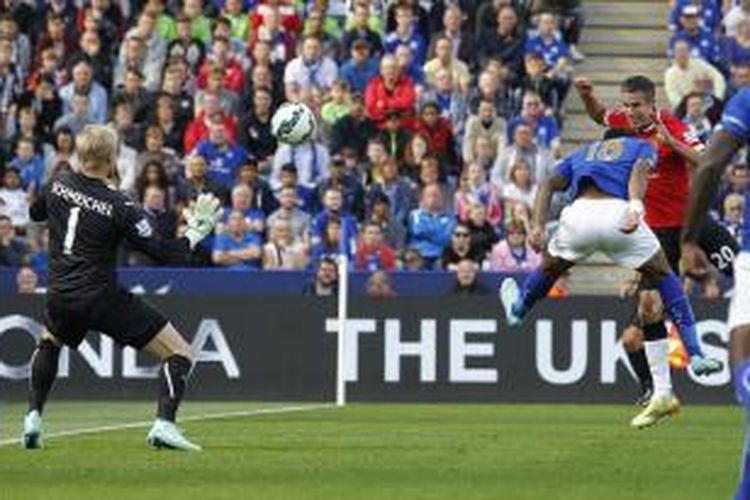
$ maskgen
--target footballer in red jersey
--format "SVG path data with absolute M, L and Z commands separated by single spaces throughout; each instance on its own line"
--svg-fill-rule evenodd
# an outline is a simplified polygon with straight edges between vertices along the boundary
M 644 76 L 632 76 L 621 83 L 621 106 L 607 108 L 595 97 L 592 83 L 584 78 L 577 78 L 575 85 L 590 118 L 610 129 L 620 130 L 651 142 L 657 150 L 657 162 L 648 179 L 645 197 L 645 221 L 658 237 L 674 271 L 679 273 L 680 249 L 680 233 L 685 216 L 690 188 L 690 172 L 697 164 L 705 147 L 698 139 L 690 134 L 688 128 L 669 111 L 657 109 L 655 105 L 655 84 Z M 663 319 L 663 306 L 658 295 L 653 290 L 653 284 L 641 280 L 638 308 L 634 323 L 625 330 L 623 340 L 630 362 L 640 381 L 642 392 L 639 403 L 645 405 L 649 403 L 654 387 L 653 374 L 664 371 L 654 368 L 668 363 L 668 349 L 667 332 Z M 711 260 L 721 272 L 731 274 L 731 267 L 723 257 L 725 253 L 737 254 L 737 243 L 725 229 L 714 221 L 706 221 L 700 243 L 707 255 L 715 257 Z

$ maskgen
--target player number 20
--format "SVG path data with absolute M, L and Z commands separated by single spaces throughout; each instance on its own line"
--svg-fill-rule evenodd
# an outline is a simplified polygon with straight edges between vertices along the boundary
M 67 228 L 63 248 L 63 253 L 66 255 L 73 255 L 73 247 L 76 235 L 76 231 L 79 220 L 80 207 L 71 207 L 67 223 Z

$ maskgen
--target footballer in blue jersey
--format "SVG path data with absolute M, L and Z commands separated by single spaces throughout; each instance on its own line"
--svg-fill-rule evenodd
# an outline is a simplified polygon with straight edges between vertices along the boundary
M 726 105 L 720 124 L 713 136 L 708 149 L 702 158 L 693 182 L 683 237 L 682 249 L 686 267 L 690 272 L 699 276 L 708 272 L 708 260 L 698 243 L 701 229 L 706 219 L 706 215 L 726 169 L 735 154 L 750 142 L 750 88 L 746 87 L 738 92 Z M 747 423 L 744 453 L 742 459 L 742 473 L 735 500 L 750 500 L 750 211 L 747 207 L 750 202 L 750 186 L 746 186 L 742 247 L 734 263 L 735 286 L 730 305 L 728 323 L 730 330 L 730 358 L 736 395 L 738 400 L 745 408 Z
M 577 263 L 596 252 L 602 252 L 620 265 L 638 271 L 647 279 L 654 283 L 669 316 L 677 325 L 690 358 L 691 369 L 699 376 L 723 370 L 722 362 L 705 356 L 698 341 L 693 312 L 677 275 L 673 272 L 656 236 L 643 220 L 644 207 L 642 201 L 648 176 L 656 161 L 657 152 L 649 141 L 632 137 L 616 137 L 617 132 L 610 130 L 604 140 L 595 142 L 565 158 L 541 187 L 535 202 L 533 227 L 529 235 L 529 243 L 534 250 L 543 252 L 542 265 L 528 276 L 521 289 L 513 278 L 503 280 L 499 292 L 509 326 L 518 325 L 537 302 L 544 298 L 560 276 Z M 668 362 L 651 365 L 655 390 L 649 406 L 630 421 L 632 426 L 638 428 L 648 427 L 677 412 L 681 404 L 673 394 Z M 567 191 L 572 202 L 562 211 L 558 228 L 547 245 L 544 233 L 551 199 L 555 191 Z M 668 354 L 668 343 L 654 343 L 653 348 L 663 350 L 658 357 L 666 361 Z

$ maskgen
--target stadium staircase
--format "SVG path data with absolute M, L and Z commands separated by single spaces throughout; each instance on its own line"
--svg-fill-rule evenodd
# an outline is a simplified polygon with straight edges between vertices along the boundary
M 617 103 L 620 82 L 626 75 L 641 74 L 650 78 L 657 83 L 657 101 L 660 106 L 666 106 L 666 97 L 663 92 L 663 73 L 667 66 L 666 53 L 669 36 L 667 21 L 669 8 L 667 0 L 584 0 L 586 23 L 579 48 L 587 55 L 586 61 L 576 65 L 576 75 L 588 77 L 594 83 L 597 95 L 606 104 Z M 631 274 L 614 266 L 602 256 L 594 256 L 587 264 L 574 269 L 569 282 L 570 292 L 575 294 L 606 295 L 617 293 L 619 284 Z M 566 151 L 570 151 L 586 142 L 600 137 L 603 129 L 589 120 L 575 91 L 571 90 L 565 104 L 566 116 L 563 138 Z

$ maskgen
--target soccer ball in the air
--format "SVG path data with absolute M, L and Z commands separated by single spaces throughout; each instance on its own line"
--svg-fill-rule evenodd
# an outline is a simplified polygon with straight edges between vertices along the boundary
M 308 106 L 302 103 L 284 103 L 274 114 L 271 121 L 271 129 L 272 133 L 280 142 L 291 145 L 297 145 L 307 141 L 313 136 L 316 126 L 315 116 Z

